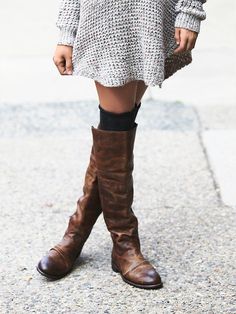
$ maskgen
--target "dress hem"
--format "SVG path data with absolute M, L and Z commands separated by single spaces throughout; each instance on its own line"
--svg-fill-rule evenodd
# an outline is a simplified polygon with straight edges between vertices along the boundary
M 100 76 L 92 74 L 93 73 L 82 69 L 80 69 L 77 67 L 73 70 L 72 75 L 75 76 L 80 76 L 88 78 L 97 81 L 101 84 L 106 87 L 120 87 L 132 81 L 137 80 L 142 80 L 146 86 L 154 87 L 157 86 L 162 89 L 163 82 L 167 79 L 171 77 L 176 72 L 190 64 L 193 61 L 189 61 L 184 64 L 178 65 L 174 70 L 174 71 L 170 73 L 169 72 L 163 80 L 150 81 L 146 79 L 141 75 L 129 76 L 128 78 L 121 80 L 117 81 L 109 80 L 100 77 Z
M 87 71 L 83 69 L 79 69 L 79 67 L 75 67 L 72 73 L 73 76 L 81 76 L 92 79 L 97 81 L 101 84 L 106 87 L 120 87 L 132 81 L 137 80 L 143 80 L 146 86 L 159 86 L 161 89 L 161 87 L 163 80 L 150 81 L 144 78 L 143 75 L 140 75 L 130 76 L 125 79 L 123 79 L 117 80 L 117 78 L 113 80 L 114 79 L 110 79 L 108 80 L 103 78 L 98 75 L 94 74 L 94 72 Z

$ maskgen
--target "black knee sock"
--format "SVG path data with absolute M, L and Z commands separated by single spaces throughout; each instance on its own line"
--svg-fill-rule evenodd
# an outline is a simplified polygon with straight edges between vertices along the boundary
M 141 101 L 137 106 L 136 102 L 134 107 L 131 111 L 120 113 L 115 113 L 104 110 L 100 105 L 98 106 L 100 110 L 100 119 L 99 128 L 105 130 L 123 131 L 132 129 L 134 126 L 135 119 L 137 115 L 139 109 L 141 105 Z

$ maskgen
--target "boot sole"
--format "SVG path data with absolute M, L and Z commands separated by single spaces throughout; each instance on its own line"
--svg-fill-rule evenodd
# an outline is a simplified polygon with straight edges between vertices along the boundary
M 117 266 L 113 263 L 112 264 L 112 269 L 114 272 L 119 273 L 123 281 L 135 287 L 145 289 L 159 289 L 163 287 L 163 283 L 161 283 L 157 285 L 156 284 L 154 285 L 143 285 L 135 283 L 131 281 L 130 281 L 123 276 L 120 272 Z
M 42 275 L 45 277 L 47 277 L 47 278 L 55 280 L 60 279 L 64 277 L 69 274 L 72 270 L 71 270 L 64 274 L 59 276 L 51 275 L 48 274 L 44 272 L 37 266 L 36 265 L 36 270 Z

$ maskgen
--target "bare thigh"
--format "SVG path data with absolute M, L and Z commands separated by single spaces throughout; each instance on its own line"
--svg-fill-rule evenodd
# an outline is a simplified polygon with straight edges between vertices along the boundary
M 131 111 L 136 103 L 138 104 L 141 100 L 147 88 L 143 81 L 137 80 L 129 82 L 122 86 L 114 87 L 108 87 L 104 86 L 95 80 L 94 82 L 97 90 L 99 101 L 101 107 L 108 111 L 116 113 L 120 113 L 124 112 Z
M 142 98 L 146 91 L 148 86 L 144 84 L 144 81 L 140 80 L 139 79 L 136 93 L 136 99 L 135 101 L 138 105 L 141 102 Z

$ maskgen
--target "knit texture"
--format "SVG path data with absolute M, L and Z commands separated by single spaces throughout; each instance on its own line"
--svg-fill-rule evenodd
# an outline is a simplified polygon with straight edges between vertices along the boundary
M 132 80 L 143 80 L 147 86 L 162 86 L 163 81 L 177 71 L 192 62 L 192 53 L 188 51 L 178 55 L 172 53 L 177 46 L 174 36 L 176 26 L 200 33 L 200 22 L 206 18 L 206 14 L 202 7 L 206 0 L 120 0 L 60 0 L 58 17 L 56 23 L 59 30 L 58 44 L 73 46 L 72 62 L 73 68 L 72 75 L 81 75 L 97 81 L 106 86 L 121 86 Z

